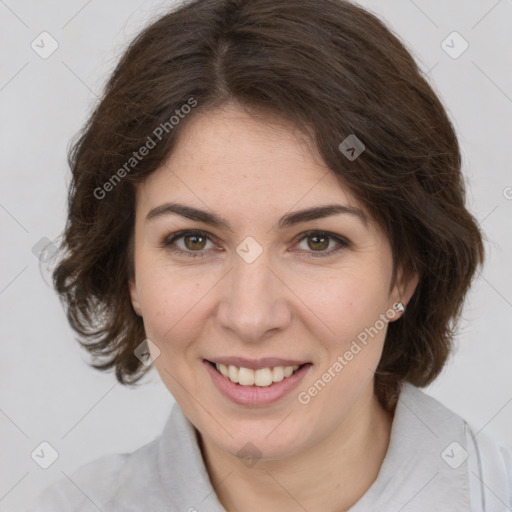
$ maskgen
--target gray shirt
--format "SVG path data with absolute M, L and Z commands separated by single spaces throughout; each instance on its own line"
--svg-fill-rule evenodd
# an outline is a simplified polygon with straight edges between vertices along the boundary
M 357 503 L 350 508 L 350 512 L 508 512 L 512 511 L 512 448 L 497 444 L 483 432 L 475 433 L 463 419 L 413 385 L 405 383 L 402 389 L 393 420 L 389 447 L 377 478 Z M 174 405 L 161 437 L 129 454 L 108 455 L 84 466 L 71 475 L 71 481 L 64 478 L 46 489 L 28 512 L 143 512 L 227 512 L 218 500 L 207 473 L 198 443 L 195 429 L 183 413 L 178 404 Z

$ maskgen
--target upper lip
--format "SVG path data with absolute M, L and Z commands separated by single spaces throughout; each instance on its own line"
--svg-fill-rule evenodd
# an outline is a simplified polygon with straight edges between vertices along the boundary
M 259 369 L 280 366 L 299 366 L 308 362 L 306 361 L 276 358 L 270 358 L 270 357 L 258 359 L 250 359 L 238 357 L 217 357 L 207 360 L 214 363 L 220 363 L 228 366 L 230 365 L 252 369 Z

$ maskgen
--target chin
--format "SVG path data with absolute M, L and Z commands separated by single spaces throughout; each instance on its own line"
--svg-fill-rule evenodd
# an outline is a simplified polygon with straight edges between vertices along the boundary
M 306 443 L 308 433 L 302 428 L 294 429 L 294 431 L 286 430 L 284 423 L 279 426 L 279 422 L 273 422 L 272 426 L 263 428 L 254 425 L 243 429 L 238 429 L 236 433 L 232 431 L 233 439 L 226 434 L 218 444 L 225 451 L 239 458 L 259 460 L 279 460 L 292 456 L 301 451 Z

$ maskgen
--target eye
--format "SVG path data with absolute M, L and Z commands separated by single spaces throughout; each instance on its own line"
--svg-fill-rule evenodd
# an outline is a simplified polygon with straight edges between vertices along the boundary
M 299 242 L 305 241 L 307 256 L 305 257 L 327 257 L 339 252 L 349 246 L 349 242 L 345 239 L 339 236 L 329 232 L 319 231 L 309 231 L 309 232 L 302 234 Z M 328 250 L 326 250 L 330 245 L 333 240 L 335 247 Z
M 173 234 L 165 238 L 160 245 L 171 252 L 190 257 L 204 257 L 204 249 L 207 242 L 212 242 L 212 238 L 208 233 L 198 230 L 190 230 L 186 231 L 181 231 Z M 178 241 L 183 242 L 182 249 L 176 242 Z
M 186 230 L 177 232 L 170 235 L 163 239 L 159 246 L 173 253 L 190 257 L 204 257 L 209 250 L 205 250 L 208 242 L 213 243 L 211 235 L 203 231 L 197 230 Z M 348 241 L 342 237 L 329 232 L 321 231 L 309 231 L 300 235 L 299 242 L 306 241 L 306 248 L 301 248 L 307 253 L 306 257 L 327 257 L 339 252 L 350 245 Z M 334 240 L 335 247 L 326 251 Z

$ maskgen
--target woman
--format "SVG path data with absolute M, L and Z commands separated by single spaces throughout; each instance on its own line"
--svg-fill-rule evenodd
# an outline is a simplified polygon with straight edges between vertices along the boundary
M 63 248 L 67 251 L 54 273 L 54 283 L 67 309 L 69 321 L 102 370 L 114 368 L 119 382 L 132 384 L 154 365 L 177 402 L 161 437 L 133 453 L 102 458 L 48 489 L 39 501 L 39 510 L 314 511 L 457 511 L 506 510 L 512 507 L 512 449 L 499 446 L 419 389 L 436 379 L 449 355 L 454 328 L 475 271 L 484 259 L 479 227 L 465 206 L 458 141 L 444 108 L 401 43 L 380 21 L 364 10 L 343 0 L 194 0 L 163 16 L 139 35 L 122 58 L 70 158 L 73 175 Z

